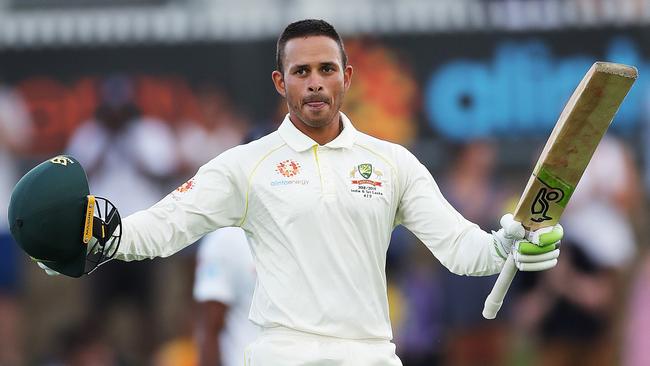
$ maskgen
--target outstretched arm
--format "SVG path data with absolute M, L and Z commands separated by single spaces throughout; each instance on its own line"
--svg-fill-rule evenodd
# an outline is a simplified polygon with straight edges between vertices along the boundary
M 501 220 L 502 229 L 489 234 L 467 220 L 450 205 L 444 198 L 430 173 L 416 158 L 407 151 L 403 149 L 400 164 L 402 171 L 399 172 L 402 194 L 397 213 L 396 224 L 402 224 L 414 233 L 450 271 L 462 275 L 490 275 L 500 272 L 509 253 L 513 252 L 513 258 L 517 268 L 526 271 L 537 271 L 547 269 L 556 265 L 559 252 L 558 246 L 563 234 L 561 226 L 542 229 L 528 234 L 528 240 L 523 240 L 526 233 L 521 223 L 514 221 L 512 215 L 506 215 Z
M 128 261 L 149 258 L 170 256 L 191 244 L 207 233 L 226 226 L 238 226 L 244 214 L 246 181 L 231 162 L 235 160 L 226 152 L 202 167 L 194 177 L 149 209 L 137 212 L 123 220 L 123 233 L 122 242 L 116 256 L 117 259 Z

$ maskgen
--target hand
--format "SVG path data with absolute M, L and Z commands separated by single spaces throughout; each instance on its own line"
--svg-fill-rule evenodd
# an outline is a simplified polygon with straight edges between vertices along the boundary
M 497 251 L 503 258 L 512 252 L 514 261 L 517 268 L 521 271 L 540 271 L 552 268 L 557 265 L 557 259 L 560 253 L 559 248 L 560 241 L 563 236 L 563 230 L 562 226 L 558 224 L 554 226 L 544 228 L 531 232 L 527 235 L 525 230 L 521 223 L 514 220 L 513 214 L 507 214 L 502 217 L 500 221 L 502 228 L 496 232 L 492 232 L 495 242 Z
M 47 275 L 51 276 L 55 276 L 60 275 L 60 273 L 51 269 L 41 262 L 39 261 L 36 262 L 39 268 L 43 269 L 46 273 Z

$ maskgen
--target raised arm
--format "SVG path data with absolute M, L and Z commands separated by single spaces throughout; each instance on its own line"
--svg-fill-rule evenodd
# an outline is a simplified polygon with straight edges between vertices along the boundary
M 436 183 L 428 170 L 409 152 L 401 146 L 396 146 L 395 156 L 399 169 L 398 173 L 400 189 L 400 197 L 395 225 L 401 224 L 415 234 L 431 251 L 438 260 L 453 273 L 464 275 L 486 275 L 498 273 L 503 265 L 504 260 L 499 254 L 495 245 L 494 237 L 466 219 L 451 206 L 442 195 Z

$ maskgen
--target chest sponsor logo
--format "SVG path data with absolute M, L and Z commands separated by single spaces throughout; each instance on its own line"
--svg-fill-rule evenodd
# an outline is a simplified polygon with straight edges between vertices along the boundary
M 300 173 L 300 164 L 292 160 L 285 160 L 277 164 L 276 168 L 276 172 L 287 178 L 294 177 Z
M 351 185 L 351 192 L 366 198 L 372 198 L 376 196 L 383 196 L 384 192 L 384 185 L 385 181 L 383 178 L 383 172 L 369 163 L 364 163 L 356 166 L 350 171 L 349 177 Z
M 300 185 L 307 185 L 310 181 L 306 179 L 295 179 L 302 171 L 300 163 L 290 159 L 279 162 L 276 166 L 275 172 L 282 176 L 286 178 L 295 178 L 293 179 L 289 179 L 275 180 L 271 181 L 270 185 L 273 186 Z

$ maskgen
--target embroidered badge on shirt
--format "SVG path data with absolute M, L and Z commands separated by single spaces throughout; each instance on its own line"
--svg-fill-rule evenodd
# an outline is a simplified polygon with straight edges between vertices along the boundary
M 355 166 L 350 172 L 350 183 L 352 184 L 351 191 L 353 193 L 361 195 L 365 198 L 371 198 L 374 196 L 383 196 L 383 192 L 385 180 L 383 180 L 383 172 L 369 163 L 365 163 Z
M 194 185 L 194 178 L 192 178 L 186 182 L 176 189 L 176 192 L 181 193 L 183 193 L 188 191 L 192 189 Z
M 195 178 L 191 178 L 173 191 L 168 195 L 173 199 L 177 201 L 181 200 L 185 195 L 185 193 L 193 189 L 193 188 L 196 184 L 195 182 Z M 173 210 L 173 206 L 168 206 L 167 209 L 170 212 L 174 211 Z

